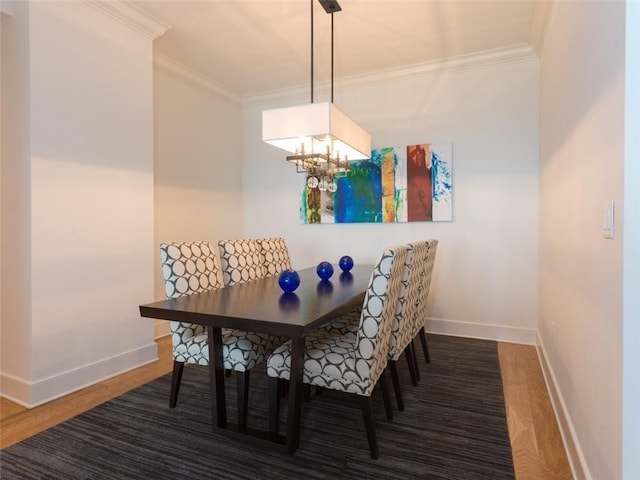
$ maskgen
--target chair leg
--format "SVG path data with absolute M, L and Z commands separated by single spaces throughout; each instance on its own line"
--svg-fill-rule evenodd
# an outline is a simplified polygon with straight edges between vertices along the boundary
M 184 362 L 181 362 L 174 360 L 171 386 L 170 395 L 169 408 L 175 408 L 177 401 L 183 371 L 184 367 Z
M 249 387 L 250 371 L 247 370 L 243 372 L 239 371 L 236 372 L 237 388 L 237 404 L 238 425 L 242 427 L 246 426 L 248 403 L 248 395 Z
M 426 363 L 430 363 L 430 357 L 428 347 L 425 330 L 423 325 L 419 333 L 423 351 Z
M 409 345 L 411 349 L 411 354 L 414 365 L 416 376 L 416 380 L 419 381 L 420 379 L 420 375 L 419 368 L 417 360 L 417 349 L 413 340 L 413 338 Z
M 374 421 L 373 420 L 373 413 L 371 397 L 369 396 L 359 396 L 368 440 L 371 457 L 373 459 L 378 459 L 379 455 Z
M 403 398 L 400 385 L 397 364 L 395 360 L 388 360 L 388 369 L 390 370 L 397 406 L 399 411 L 404 411 L 404 407 Z
M 407 346 L 404 351 L 408 366 L 412 384 L 413 386 L 417 386 L 417 376 L 415 368 L 415 363 L 413 360 L 410 346 Z
M 390 398 L 386 380 L 386 375 L 385 368 L 382 372 L 378 380 L 378 384 L 382 393 L 386 416 L 389 421 L 393 420 L 393 415 L 392 411 Z
M 269 413 L 269 432 L 273 434 L 277 434 L 279 421 L 280 399 L 281 393 L 283 389 L 283 381 L 275 377 L 268 377 L 268 391 Z

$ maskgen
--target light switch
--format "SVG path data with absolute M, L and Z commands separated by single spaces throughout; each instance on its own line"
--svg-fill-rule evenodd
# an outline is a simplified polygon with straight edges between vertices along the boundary
M 603 219 L 603 237 L 609 239 L 614 239 L 615 213 L 615 201 L 610 201 L 605 204 L 605 207 Z

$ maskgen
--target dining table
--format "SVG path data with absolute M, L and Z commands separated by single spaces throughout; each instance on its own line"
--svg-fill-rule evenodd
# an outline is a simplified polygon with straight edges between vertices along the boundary
M 207 327 L 209 343 L 209 379 L 211 394 L 211 415 L 213 428 L 235 437 L 254 440 L 282 449 L 292 455 L 298 447 L 300 434 L 305 343 L 305 336 L 344 311 L 361 306 L 373 272 L 373 265 L 356 264 L 349 272 L 341 271 L 337 264 L 332 264 L 335 273 L 327 280 L 320 279 L 315 266 L 298 270 L 300 284 L 294 292 L 285 293 L 280 286 L 277 275 L 257 279 L 236 285 L 159 301 L 138 306 L 141 317 L 200 324 Z M 291 342 L 291 365 L 288 395 L 288 405 L 285 435 L 234 424 L 227 419 L 222 336 L 222 328 L 236 329 L 251 332 L 259 332 L 289 338 Z

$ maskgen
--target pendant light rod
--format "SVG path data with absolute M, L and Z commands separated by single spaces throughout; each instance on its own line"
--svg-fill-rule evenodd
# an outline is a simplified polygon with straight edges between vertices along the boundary
M 331 11 L 331 91 L 330 100 L 332 104 L 334 100 L 334 28 L 333 17 L 334 19 L 333 11 Z
M 311 26 L 310 30 L 311 34 L 311 43 L 310 41 L 311 47 L 311 101 L 310 103 L 314 104 L 314 9 L 313 0 L 310 0 L 310 7 L 311 11 L 310 16 L 311 22 Z
M 337 0 L 318 0 L 321 5 L 328 14 L 331 14 L 331 89 L 330 98 L 332 104 L 334 100 L 334 32 L 333 13 L 342 10 Z M 311 26 L 310 30 L 311 34 L 311 66 L 310 70 L 311 82 L 311 89 L 310 96 L 312 105 L 314 102 L 314 6 L 313 4 L 314 0 L 310 0 L 310 4 L 311 12 L 310 11 Z

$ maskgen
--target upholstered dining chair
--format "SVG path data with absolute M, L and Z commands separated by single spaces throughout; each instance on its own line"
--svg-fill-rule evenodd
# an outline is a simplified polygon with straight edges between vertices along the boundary
M 413 345 L 415 324 L 419 300 L 421 281 L 420 276 L 423 271 L 422 265 L 426 260 L 428 252 L 428 246 L 423 244 L 409 244 L 407 246 L 407 255 L 403 273 L 402 284 L 393 322 L 392 333 L 390 340 L 388 368 L 391 374 L 397 404 L 400 411 L 404 411 L 404 405 L 397 367 L 396 363 L 404 352 L 407 361 L 413 386 L 417 385 L 419 374 Z
M 160 245 L 162 271 L 165 284 L 166 296 L 172 298 L 203 292 L 223 287 L 223 278 L 219 259 L 210 243 L 203 241 L 196 242 L 164 243 Z M 266 354 L 271 352 L 274 345 L 267 335 L 227 329 L 222 329 L 224 368 L 228 371 L 235 371 L 237 376 L 239 402 L 238 403 L 238 425 L 246 425 L 246 418 L 249 372 L 256 364 L 264 361 Z M 205 366 L 209 366 L 209 349 L 207 328 L 200 325 L 171 321 L 172 342 L 174 362 L 170 395 L 170 408 L 174 408 L 177 402 L 180 385 L 185 363 Z
M 267 270 L 260 243 L 254 239 L 231 239 L 229 240 L 220 240 L 218 243 L 224 287 L 229 287 L 267 276 Z M 283 343 L 286 338 L 260 333 L 251 333 L 253 339 L 260 342 L 261 347 L 260 351 L 259 362 L 266 360 L 266 356 L 272 353 L 273 349 Z M 249 382 L 249 374 L 247 370 L 244 378 L 245 384 L 242 388 L 238 383 L 238 405 L 246 410 L 248 406 L 248 398 L 247 393 Z
M 283 237 L 272 237 L 257 239 L 256 241 L 260 248 L 263 261 L 264 272 L 265 276 L 271 276 L 278 275 L 283 271 L 291 268 L 291 262 L 287 245 Z
M 365 424 L 371 457 L 376 459 L 379 455 L 372 408 L 371 395 L 376 385 L 380 385 L 388 419 L 392 416 L 384 372 L 387 362 L 392 323 L 400 290 L 407 249 L 403 246 L 389 248 L 384 251 L 375 266 L 366 292 L 361 311 L 353 311 L 346 314 L 350 318 L 359 316 L 358 328 L 354 335 L 350 331 L 345 334 L 337 333 L 321 328 L 305 337 L 305 355 L 303 373 L 303 383 L 357 395 L 359 399 Z M 273 352 L 267 359 L 267 372 L 269 377 L 270 425 L 271 432 L 277 433 L 279 410 L 279 382 L 290 379 L 291 353 L 291 342 L 287 341 Z
M 415 357 L 415 351 L 413 347 L 414 332 L 421 282 L 419 275 L 423 272 L 422 263 L 426 261 L 428 246 L 423 243 L 416 246 L 410 243 L 402 246 L 406 249 L 405 263 L 403 267 L 402 280 L 394 317 L 392 322 L 392 326 L 388 356 L 388 369 L 391 375 L 397 406 L 400 411 L 404 411 L 404 404 L 397 366 L 397 362 L 404 352 L 413 386 L 417 385 L 419 373 Z M 328 331 L 353 336 L 359 327 L 355 315 L 343 315 L 322 327 Z
M 414 242 L 414 246 L 423 245 L 426 249 L 425 260 L 420 262 L 419 281 L 419 288 L 418 303 L 416 307 L 416 313 L 414 318 L 412 338 L 420 337 L 420 339 L 426 363 L 430 363 L 430 359 L 425 329 L 424 327 L 427 315 L 428 300 L 438 244 L 438 239 L 430 239 L 430 240 Z

